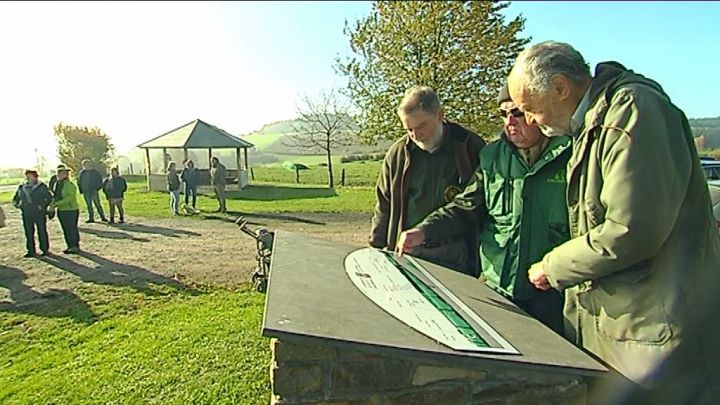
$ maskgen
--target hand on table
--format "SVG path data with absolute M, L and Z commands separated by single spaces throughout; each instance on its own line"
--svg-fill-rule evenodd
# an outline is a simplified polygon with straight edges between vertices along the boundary
M 396 253 L 401 256 L 405 253 L 411 253 L 416 247 L 421 245 L 425 240 L 425 235 L 423 231 L 419 229 L 410 229 L 412 230 L 405 231 L 401 233 L 396 246 Z

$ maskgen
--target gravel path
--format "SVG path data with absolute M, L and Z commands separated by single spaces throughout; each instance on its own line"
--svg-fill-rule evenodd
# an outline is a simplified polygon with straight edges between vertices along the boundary
M 6 227 L 0 229 L 0 303 L 21 305 L 21 301 L 38 299 L 55 289 L 74 289 L 86 283 L 121 285 L 135 285 L 139 283 L 180 283 L 191 285 L 236 286 L 247 281 L 254 270 L 255 241 L 241 232 L 231 219 L 214 218 L 201 220 L 183 218 L 159 220 L 129 218 L 126 225 L 111 225 L 102 223 L 80 224 L 82 255 L 65 255 L 61 253 L 65 246 L 57 219 L 49 222 L 51 254 L 48 258 L 21 258 L 25 251 L 21 220 L 18 211 L 4 204 L 4 209 L 8 218 Z M 370 221 L 370 214 L 269 214 L 245 216 L 253 229 L 266 228 L 305 234 L 309 236 L 344 242 L 361 247 L 366 243 Z

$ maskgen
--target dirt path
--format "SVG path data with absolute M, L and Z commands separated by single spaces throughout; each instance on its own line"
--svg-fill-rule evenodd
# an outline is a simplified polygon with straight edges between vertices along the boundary
M 166 283 L 179 282 L 196 285 L 235 286 L 248 281 L 254 267 L 255 241 L 240 231 L 230 218 L 223 220 L 217 218 L 201 220 L 183 218 L 160 220 L 130 218 L 125 225 L 91 224 L 80 223 L 82 255 L 65 255 L 60 253 L 65 247 L 58 221 L 52 220 L 48 225 L 52 255 L 47 258 L 24 259 L 25 245 L 19 210 L 3 205 L 8 218 L 7 226 L 0 229 L 0 302 L 8 300 L 12 286 L 22 285 L 27 295 L 43 294 L 52 289 L 74 289 L 86 282 L 116 285 L 153 282 Z M 306 234 L 315 237 L 345 242 L 360 247 L 366 243 L 371 216 L 364 214 L 320 214 L 270 215 L 246 215 L 253 229 L 266 228 Z M 13 295 L 13 301 L 33 298 Z

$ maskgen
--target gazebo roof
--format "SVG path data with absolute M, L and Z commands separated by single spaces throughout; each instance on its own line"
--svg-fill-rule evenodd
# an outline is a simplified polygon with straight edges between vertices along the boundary
M 199 148 L 249 148 L 254 146 L 254 145 L 237 137 L 232 135 L 225 131 L 198 119 L 191 122 L 159 136 L 139 145 L 139 148 L 178 148 L 182 149 Z

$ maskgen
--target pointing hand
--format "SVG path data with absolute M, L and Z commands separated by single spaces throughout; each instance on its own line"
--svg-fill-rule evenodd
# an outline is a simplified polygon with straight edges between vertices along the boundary
M 396 252 L 401 258 L 404 253 L 411 253 L 416 247 L 421 245 L 425 240 L 425 235 L 423 231 L 419 229 L 410 229 L 412 230 L 405 231 L 401 233 L 396 246 Z

